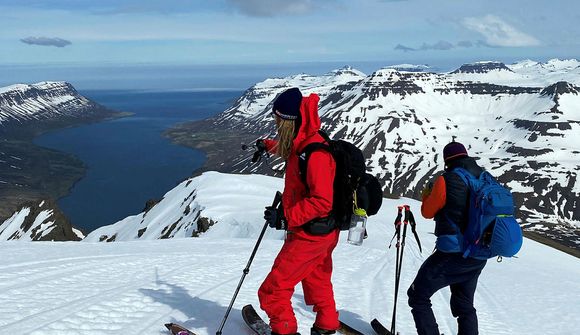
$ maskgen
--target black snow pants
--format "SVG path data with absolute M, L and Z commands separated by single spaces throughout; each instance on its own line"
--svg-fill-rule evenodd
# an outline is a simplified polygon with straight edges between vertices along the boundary
M 463 258 L 460 253 L 444 253 L 436 250 L 421 266 L 413 283 L 407 293 L 409 298 L 408 303 L 411 308 L 417 331 L 419 335 L 440 335 L 432 308 L 430 299 L 433 294 L 444 287 L 449 286 L 451 290 L 450 306 L 453 316 L 457 318 L 458 326 L 458 335 L 478 335 L 478 324 L 476 310 L 473 305 L 475 291 L 479 275 L 486 264 L 486 260 L 479 260 L 471 258 Z

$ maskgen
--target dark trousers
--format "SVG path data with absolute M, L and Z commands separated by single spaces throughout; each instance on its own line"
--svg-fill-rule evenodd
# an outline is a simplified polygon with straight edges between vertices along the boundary
M 407 292 L 409 299 L 409 305 L 412 309 L 413 318 L 419 335 L 441 335 L 431 307 L 431 296 L 440 289 L 450 285 L 451 292 L 450 304 L 452 315 L 458 319 L 458 335 L 478 335 L 478 324 L 476 310 L 473 305 L 474 297 L 478 278 L 487 261 L 468 258 L 463 258 L 461 254 L 447 253 L 436 251 L 422 264 L 413 283 Z

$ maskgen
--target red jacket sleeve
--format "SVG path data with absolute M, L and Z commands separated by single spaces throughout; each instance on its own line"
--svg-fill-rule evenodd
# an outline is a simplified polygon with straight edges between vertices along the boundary
M 333 197 L 333 186 L 336 169 L 336 164 L 330 153 L 323 151 L 317 151 L 312 153 L 308 160 L 307 175 L 308 194 L 302 199 L 298 201 L 291 208 L 285 209 L 285 213 L 288 223 L 289 228 L 294 228 L 302 225 L 316 218 L 325 217 L 329 215 L 332 209 Z
M 278 141 L 277 140 L 269 139 L 263 139 L 264 143 L 266 146 L 267 151 L 272 154 L 276 154 L 277 152 Z
M 443 176 L 439 176 L 436 180 L 434 184 L 433 188 L 430 194 L 424 197 L 421 208 L 421 212 L 424 217 L 430 219 L 434 217 L 440 209 L 441 210 L 445 205 L 446 203 L 446 187 L 445 180 Z

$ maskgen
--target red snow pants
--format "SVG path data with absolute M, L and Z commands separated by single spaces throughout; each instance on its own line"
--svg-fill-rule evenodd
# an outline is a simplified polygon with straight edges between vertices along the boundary
M 258 292 L 261 308 L 268 314 L 272 331 L 281 334 L 293 334 L 297 332 L 297 323 L 291 303 L 291 299 L 296 285 L 301 282 L 303 288 L 306 305 L 314 306 L 313 310 L 316 314 L 315 325 L 321 329 L 334 330 L 339 328 L 338 313 L 336 309 L 331 280 L 332 270 L 332 253 L 338 242 L 339 231 L 337 230 L 323 236 L 315 236 L 309 235 L 302 231 L 298 232 L 289 232 L 288 236 L 273 265 L 272 269 L 261 286 Z

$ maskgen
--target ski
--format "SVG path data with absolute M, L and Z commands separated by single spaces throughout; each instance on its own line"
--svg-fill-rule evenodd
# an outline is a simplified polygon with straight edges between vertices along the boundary
M 271 335 L 271 329 L 269 325 L 259 316 L 253 306 L 249 304 L 242 308 L 242 316 L 244 320 L 248 327 L 254 331 L 258 335 Z
M 178 324 L 174 323 L 166 323 L 165 326 L 173 335 L 197 335 L 197 334 Z
M 258 335 L 271 335 L 271 329 L 269 325 L 258 315 L 256 311 L 252 305 L 247 305 L 242 308 L 242 316 L 245 322 L 248 326 L 251 329 Z M 341 321 L 340 323 L 340 327 L 337 331 L 338 334 L 345 335 L 365 335 Z
M 399 331 L 394 334 L 389 330 L 384 327 L 381 322 L 376 319 L 374 319 L 371 321 L 371 325 L 374 331 L 379 335 L 400 335 Z
M 347 324 L 342 321 L 340 321 L 340 328 L 336 331 L 340 334 L 345 335 L 364 335 L 363 333 L 353 328 Z

